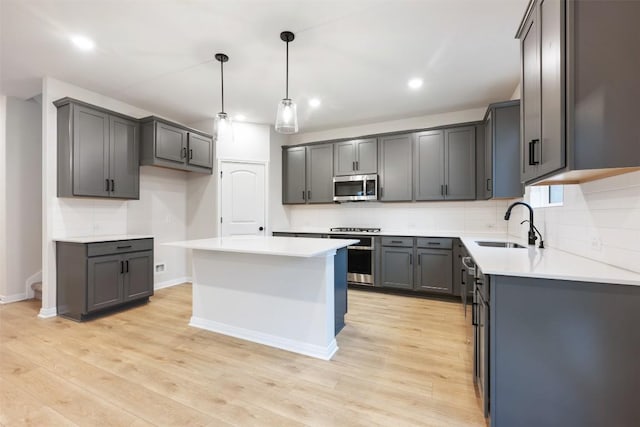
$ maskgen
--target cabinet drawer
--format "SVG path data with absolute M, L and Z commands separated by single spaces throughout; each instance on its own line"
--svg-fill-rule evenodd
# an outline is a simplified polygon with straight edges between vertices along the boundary
M 382 237 L 382 246 L 386 246 L 407 247 L 413 247 L 413 237 Z
M 447 238 L 417 238 L 417 247 L 421 248 L 444 249 L 453 249 L 453 239 Z
M 148 250 L 153 250 L 153 239 L 145 239 L 125 240 L 94 243 L 88 244 L 87 253 L 88 257 L 114 254 Z

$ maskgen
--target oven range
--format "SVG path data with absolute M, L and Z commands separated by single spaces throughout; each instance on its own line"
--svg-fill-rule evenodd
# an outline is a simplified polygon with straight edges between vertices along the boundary
M 348 275 L 347 279 L 350 284 L 370 286 L 374 286 L 374 270 L 375 242 L 373 236 L 340 234 L 341 235 L 331 235 L 328 237 L 359 240 L 359 243 L 348 247 Z M 382 230 L 378 228 L 342 227 L 334 227 L 329 231 L 346 233 L 350 232 L 359 233 L 378 233 Z

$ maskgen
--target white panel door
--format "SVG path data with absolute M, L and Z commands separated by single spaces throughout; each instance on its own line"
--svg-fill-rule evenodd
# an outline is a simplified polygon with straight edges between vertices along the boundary
M 265 164 L 230 162 L 222 162 L 221 167 L 221 236 L 244 235 L 265 235 Z

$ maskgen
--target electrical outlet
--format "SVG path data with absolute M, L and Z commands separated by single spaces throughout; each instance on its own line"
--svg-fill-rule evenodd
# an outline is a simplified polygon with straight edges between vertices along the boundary
M 595 251 L 601 251 L 602 247 L 602 241 L 599 237 L 595 236 L 591 238 L 591 249 Z
M 155 272 L 157 273 L 161 273 L 165 271 L 165 265 L 164 263 L 160 263 L 155 265 Z

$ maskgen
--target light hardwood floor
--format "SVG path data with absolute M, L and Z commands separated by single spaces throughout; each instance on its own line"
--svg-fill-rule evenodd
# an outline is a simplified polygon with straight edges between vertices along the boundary
M 140 426 L 144 425 L 275 426 L 485 426 L 479 400 L 472 382 L 472 350 L 471 329 L 459 303 L 413 298 L 350 290 L 347 326 L 338 336 L 339 351 L 332 361 L 327 362 L 189 327 L 192 286 L 185 284 L 156 292 L 149 304 L 83 323 L 57 318 L 42 320 L 36 317 L 40 302 L 28 301 L 0 306 L 0 424 L 8 426 L 27 425 Z

